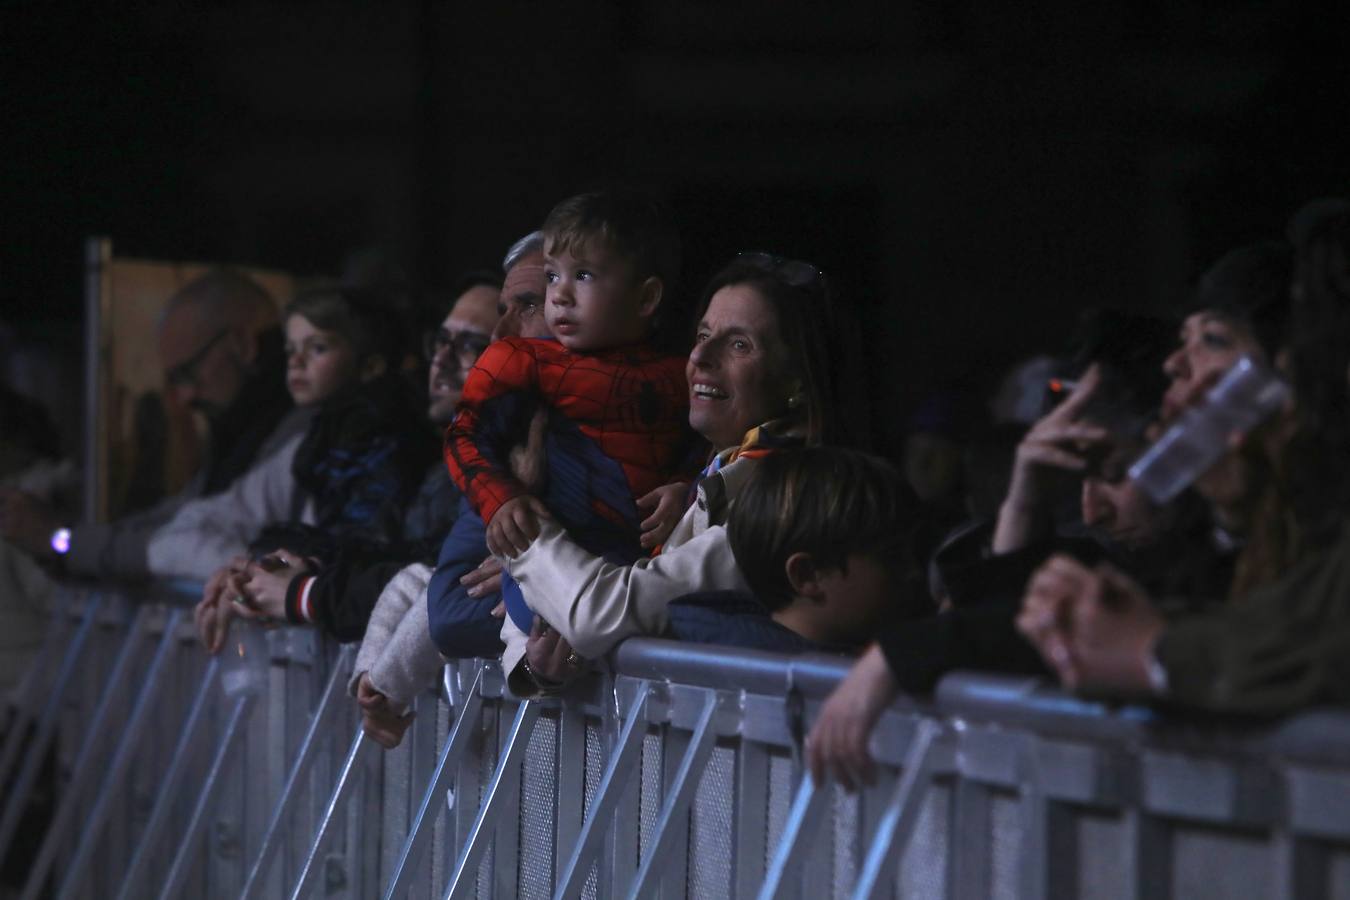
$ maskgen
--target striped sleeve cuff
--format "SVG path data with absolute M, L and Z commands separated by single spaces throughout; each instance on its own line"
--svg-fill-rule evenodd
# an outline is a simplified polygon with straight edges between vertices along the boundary
M 302 575 L 293 579 L 288 586 L 286 600 L 286 613 L 288 621 L 297 624 L 307 624 L 314 622 L 314 613 L 311 596 L 316 576 L 308 575 Z

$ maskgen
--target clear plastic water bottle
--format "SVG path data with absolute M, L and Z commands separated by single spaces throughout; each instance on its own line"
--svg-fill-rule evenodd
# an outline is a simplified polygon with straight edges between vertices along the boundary
M 1186 409 L 1178 419 L 1129 469 L 1128 475 L 1155 504 L 1168 503 L 1217 462 L 1227 449 L 1230 434 L 1250 430 L 1283 406 L 1289 398 L 1290 388 L 1275 373 L 1245 356 L 1238 360 L 1207 394 L 1204 404 Z

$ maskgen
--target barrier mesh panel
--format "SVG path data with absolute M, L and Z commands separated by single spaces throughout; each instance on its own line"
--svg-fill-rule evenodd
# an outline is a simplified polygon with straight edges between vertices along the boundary
M 606 762 L 602 734 L 596 722 L 588 720 L 585 727 L 585 757 L 584 792 L 586 808 L 590 810 L 597 790 L 604 773 Z M 598 887 L 598 874 L 596 865 L 592 865 L 591 872 L 583 888 L 582 895 L 583 900 L 596 900 Z
M 729 895 L 731 880 L 733 799 L 735 788 L 735 751 L 732 747 L 715 746 L 695 794 L 691 812 L 691 837 L 689 847 L 689 870 L 688 895 L 701 898 L 724 897 Z
M 1071 812 L 1074 821 L 1075 851 L 1077 870 L 1077 890 L 1079 896 L 1098 898 L 1123 897 L 1130 880 L 1129 862 L 1130 856 L 1126 853 L 1128 832 L 1119 816 L 1075 808 Z
M 519 814 L 520 820 L 519 843 L 518 896 L 526 899 L 551 897 L 553 889 L 554 817 L 554 799 L 556 792 L 558 719 L 542 716 L 536 722 L 523 765 Z
M 857 880 L 859 855 L 859 801 L 857 793 L 849 794 L 836 786 L 832 799 L 832 897 L 848 897 L 850 889 Z
M 768 817 L 766 848 L 766 859 L 762 862 L 766 869 L 783 832 L 791 805 L 793 785 L 792 778 L 792 759 L 785 754 L 773 753 L 769 756 Z
M 989 796 L 990 800 L 991 856 L 991 897 L 1012 900 L 1018 896 L 1018 881 L 1023 839 L 1019 797 L 1013 795 L 991 792 Z
M 1328 900 L 1350 900 L 1350 851 L 1330 854 L 1327 867 Z
M 1224 898 L 1230 900 L 1241 898 L 1267 898 L 1273 895 L 1272 870 L 1272 854 L 1260 838 L 1195 828 L 1177 827 L 1174 833 L 1173 886 L 1174 896 L 1188 898 Z
M 639 807 L 639 861 L 644 860 L 662 801 L 662 747 L 661 734 L 657 732 L 650 732 L 643 737 L 641 769 L 641 785 Z
M 919 817 L 908 845 L 901 855 L 897 894 L 902 897 L 923 900 L 947 896 L 947 864 L 949 851 L 949 824 L 953 792 L 950 784 L 934 783 L 927 789 Z

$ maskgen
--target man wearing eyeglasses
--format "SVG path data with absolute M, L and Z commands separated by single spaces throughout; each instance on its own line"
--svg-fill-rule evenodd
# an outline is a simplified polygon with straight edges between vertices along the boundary
M 151 534 L 189 500 L 221 492 L 255 463 L 304 430 L 310 414 L 295 410 L 283 385 L 285 365 L 276 305 L 263 287 L 239 272 L 217 268 L 188 283 L 171 298 L 161 316 L 156 339 L 165 375 L 166 398 L 201 412 L 208 423 L 210 438 L 204 463 L 182 491 L 148 510 L 108 523 L 62 524 L 51 509 L 28 495 L 7 493 L 0 497 L 0 535 L 39 558 L 60 558 L 69 572 L 104 577 L 142 577 L 148 574 L 146 548 Z
M 428 385 L 429 401 L 428 416 L 432 423 L 442 428 L 450 422 L 455 413 L 464 383 L 476 359 L 487 346 L 500 315 L 501 278 L 493 273 L 472 274 L 463 280 L 455 302 L 448 315 L 437 329 L 424 335 L 424 350 L 430 366 Z
M 461 509 L 460 494 L 439 458 L 430 468 L 418 492 L 405 509 L 402 541 L 392 544 L 336 540 L 325 553 L 325 563 L 316 566 L 289 547 L 275 547 L 265 560 L 237 560 L 230 576 L 209 586 L 195 618 L 204 645 L 211 654 L 220 651 L 232 617 L 264 617 L 313 624 L 342 642 L 357 639 L 365 632 L 371 609 L 385 584 L 406 566 L 419 560 L 431 563 Z M 493 273 L 474 273 L 463 278 L 454 292 L 456 298 L 441 325 L 422 336 L 428 365 L 428 422 L 439 434 L 454 416 L 464 381 L 497 325 L 502 279 Z

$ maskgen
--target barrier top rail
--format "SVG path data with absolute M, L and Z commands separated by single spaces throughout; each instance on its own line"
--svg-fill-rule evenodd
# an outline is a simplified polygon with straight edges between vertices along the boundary
M 1208 716 L 1086 698 L 1065 692 L 1042 678 L 961 672 L 944 677 L 932 698 L 901 697 L 891 706 L 893 711 L 993 723 L 1047 735 L 1103 743 L 1150 744 L 1180 751 L 1248 758 L 1277 758 L 1336 766 L 1350 765 L 1350 712 L 1334 708 L 1316 709 L 1273 721 Z M 852 658 L 822 654 L 783 655 L 771 652 L 635 637 L 624 642 L 609 655 L 616 675 L 723 690 L 739 690 L 762 695 L 798 694 L 805 700 L 824 700 L 850 670 Z M 204 585 L 190 580 L 155 581 L 117 590 L 137 602 L 183 606 L 197 602 Z
M 1253 758 L 1272 757 L 1338 766 L 1350 764 L 1350 712 L 1330 708 L 1312 710 L 1273 722 L 1169 713 L 1144 706 L 1104 702 L 1067 693 L 1043 679 L 958 672 L 943 678 L 931 700 L 901 697 L 891 709 L 994 723 L 1047 735 L 1106 743 L 1142 743 L 1184 751 Z M 721 689 L 775 695 L 795 689 L 806 699 L 824 699 L 849 671 L 852 659 L 813 654 L 792 657 L 765 652 L 642 638 L 627 640 L 611 654 L 616 674 Z

